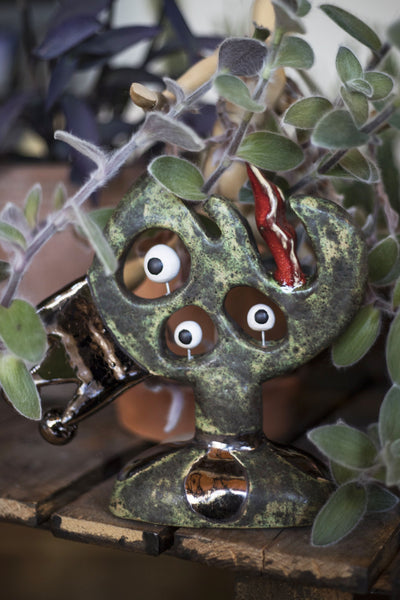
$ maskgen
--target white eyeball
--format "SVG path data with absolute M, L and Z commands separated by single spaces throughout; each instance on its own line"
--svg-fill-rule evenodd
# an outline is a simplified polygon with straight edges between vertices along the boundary
M 202 340 L 202 330 L 200 326 L 197 322 L 193 321 L 184 321 L 178 325 L 175 329 L 174 334 L 174 339 L 176 344 L 181 347 L 186 349 L 190 349 L 194 348 L 200 344 Z
M 275 316 L 273 310 L 268 306 L 264 304 L 256 304 L 249 309 L 247 316 L 247 322 L 250 328 L 255 331 L 265 331 L 272 328 L 275 323 Z
M 170 247 L 164 244 L 157 244 L 151 248 L 146 254 L 144 258 L 144 269 L 147 277 L 152 281 L 160 283 L 166 283 L 170 281 L 178 274 L 180 267 L 180 260 L 176 252 Z

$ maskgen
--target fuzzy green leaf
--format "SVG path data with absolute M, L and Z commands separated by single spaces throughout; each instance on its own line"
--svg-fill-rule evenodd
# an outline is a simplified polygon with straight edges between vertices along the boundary
M 299 100 L 290 106 L 284 117 L 284 122 L 300 129 L 313 129 L 320 118 L 332 108 L 330 101 L 323 97 L 317 96 Z
M 300 21 L 296 17 L 292 11 L 287 9 L 287 5 L 283 6 L 283 3 L 278 0 L 271 0 L 274 6 L 275 18 L 276 21 L 275 26 L 285 32 L 298 33 L 302 34 L 305 33 L 305 29 Z
M 239 194 L 238 200 L 241 204 L 245 204 L 254 205 L 255 199 L 252 191 L 246 184 L 241 187 Z
M 380 39 L 372 29 L 361 20 L 345 10 L 341 8 L 328 4 L 320 5 L 321 10 L 348 34 L 375 52 L 379 52 L 381 45 Z
M 206 199 L 207 195 L 202 192 L 202 188 L 204 181 L 202 174 L 196 166 L 185 160 L 171 156 L 162 156 L 153 160 L 148 169 L 150 174 L 164 187 L 182 199 L 198 202 Z
M 314 54 L 312 48 L 304 39 L 294 36 L 285 36 L 283 39 L 278 51 L 275 61 L 275 66 L 290 67 L 297 69 L 308 69 L 312 67 L 314 63 Z
M 369 98 L 371 98 L 373 94 L 373 91 L 371 86 L 363 79 L 355 79 L 348 82 L 347 81 L 347 85 L 352 91 L 356 91 L 363 94 Z
M 314 546 L 326 546 L 337 542 L 349 534 L 358 524 L 366 512 L 367 504 L 367 493 L 364 487 L 355 482 L 349 482 L 338 488 L 331 496 L 327 502 L 322 508 L 315 519 L 312 530 L 311 541 Z
M 4 343 L 10 351 L 21 359 L 34 363 L 38 363 L 43 358 L 47 345 L 47 338 L 45 330 L 35 308 L 25 300 L 15 299 L 8 308 L 0 305 L 0 335 Z
M 361 78 L 363 74 L 363 70 L 361 65 L 357 58 L 352 51 L 345 47 L 340 47 L 336 57 L 336 68 L 339 76 L 342 82 L 345 83 L 350 80 Z
M 218 94 L 230 102 L 252 112 L 262 112 L 265 108 L 263 105 L 256 102 L 252 99 L 248 88 L 242 80 L 235 76 L 226 74 L 223 74 L 216 77 L 214 84 Z
M 390 377 L 395 384 L 400 385 L 400 362 L 399 358 L 400 354 L 400 312 L 398 312 L 390 327 L 386 345 L 386 362 Z
M 204 141 L 199 137 L 195 131 L 182 122 L 167 115 L 162 114 L 159 112 L 152 112 L 147 114 L 145 122 L 143 126 L 143 133 L 152 136 L 153 140 L 161 141 L 172 144 L 189 151 L 196 152 L 203 150 L 205 146 Z
M 398 48 L 400 48 L 400 20 L 396 20 L 388 29 L 387 34 L 389 40 L 392 44 Z
M 382 281 L 386 285 L 386 279 L 394 269 L 399 259 L 399 245 L 396 239 L 392 237 L 387 237 L 372 248 L 368 255 L 368 264 L 369 280 L 378 286 Z
M 372 466 L 376 458 L 377 452 L 375 446 L 366 434 L 354 428 L 342 423 L 338 423 L 333 425 L 327 425 L 316 428 L 307 433 L 309 438 L 316 446 L 319 450 L 331 460 L 351 469 L 364 469 Z
M 34 228 L 37 223 L 39 210 L 42 199 L 42 188 L 40 184 L 35 184 L 28 193 L 25 201 L 24 208 L 24 214 L 27 222 L 30 228 Z
M 341 95 L 343 100 L 350 112 L 357 126 L 361 126 L 367 121 L 369 113 L 369 109 L 368 100 L 364 95 L 358 92 L 348 90 L 345 86 L 342 86 L 340 90 Z
M 376 448 L 380 448 L 379 427 L 378 423 L 371 423 L 367 428 L 367 434 L 371 440 L 374 444 Z
M 218 67 L 220 72 L 228 70 L 232 75 L 243 76 L 253 76 L 259 73 L 264 65 L 267 54 L 267 48 L 265 44 L 257 40 L 249 38 L 239 38 L 235 37 L 225 39 L 220 46 L 218 57 L 219 62 Z
M 3 241 L 19 248 L 25 250 L 27 246 L 26 240 L 24 236 L 19 230 L 8 223 L 4 222 L 0 222 L 0 241 L 3 240 Z
M 397 309 L 400 305 L 400 279 L 398 279 L 395 286 L 394 287 L 392 297 L 392 305 L 394 309 Z
M 87 214 L 93 222 L 103 231 L 109 219 L 114 211 L 114 208 L 105 207 L 93 210 Z
M 330 467 L 332 475 L 336 483 L 339 485 L 358 478 L 360 474 L 359 470 L 351 469 L 333 461 L 330 461 Z
M 382 143 L 376 146 L 377 159 L 381 174 L 383 185 L 391 206 L 395 210 L 400 214 L 400 177 L 398 165 L 398 161 L 396 160 L 397 152 L 398 137 L 397 133 L 392 130 L 387 130 L 380 134 L 380 139 Z
M 365 144 L 368 139 L 368 135 L 358 130 L 349 112 L 343 109 L 339 109 L 328 113 L 318 122 L 311 138 L 313 143 L 318 146 L 330 149 L 342 149 L 356 147 Z
M 392 509 L 398 504 L 399 498 L 394 494 L 388 490 L 379 485 L 380 484 L 372 483 L 367 485 L 367 512 L 384 512 L 388 511 Z
M 262 169 L 273 171 L 287 171 L 293 169 L 303 162 L 304 157 L 301 148 L 291 140 L 284 136 L 270 132 L 260 131 L 249 135 L 244 139 L 237 152 L 238 157 Z
M 388 442 L 393 442 L 400 438 L 400 387 L 395 383 L 386 394 L 380 408 L 378 427 L 381 445 L 383 446 Z
M 53 198 L 53 205 L 55 210 L 60 210 L 64 205 L 66 201 L 68 196 L 66 188 L 64 183 L 60 182 L 56 187 L 54 191 Z
M 345 331 L 334 343 L 332 349 L 332 360 L 337 367 L 348 366 L 357 362 L 367 353 L 374 343 L 379 333 L 381 324 L 381 314 L 379 310 L 370 304 L 360 309 L 356 316 Z
M 104 236 L 101 229 L 90 216 L 76 207 L 74 211 L 77 223 L 89 241 L 97 256 L 103 266 L 105 273 L 109 275 L 113 274 L 117 270 L 118 262 L 107 240 Z
M 372 165 L 357 148 L 353 148 L 348 151 L 338 164 L 342 167 L 357 179 L 369 183 L 375 181 L 376 172 L 372 169 Z
M 23 361 L 12 355 L 4 354 L 0 356 L 0 384 L 9 400 L 16 410 L 24 416 L 31 419 L 38 420 L 41 418 L 41 405 L 39 395 L 31 374 Z
M 391 92 L 393 88 L 393 81 L 391 77 L 385 73 L 369 71 L 365 73 L 364 77 L 365 81 L 369 84 L 372 89 L 372 93 L 371 100 L 380 100 L 386 98 Z

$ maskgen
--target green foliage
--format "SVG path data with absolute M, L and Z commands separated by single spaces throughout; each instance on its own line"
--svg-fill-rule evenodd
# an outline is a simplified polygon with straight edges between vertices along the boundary
M 297 69 L 308 69 L 312 67 L 314 62 L 314 54 L 312 49 L 308 43 L 301 38 L 294 36 L 285 36 L 279 48 L 275 61 L 275 66 L 290 67 Z
M 334 425 L 327 425 L 311 430 L 308 434 L 309 439 L 317 446 L 317 448 L 331 460 L 338 464 L 350 469 L 364 469 L 372 466 L 376 458 L 377 451 L 374 445 L 368 436 L 354 428 L 348 426 L 344 424 L 339 423 Z
M 97 225 L 95 221 L 89 215 L 78 208 L 74 208 L 74 213 L 77 224 L 89 241 L 92 247 L 95 251 L 98 258 L 102 264 L 106 274 L 114 274 L 118 266 L 118 261 L 113 253 L 109 244 L 102 232 L 102 228 Z
M 42 199 L 42 189 L 40 185 L 36 183 L 28 193 L 24 205 L 24 215 L 29 226 L 32 229 L 37 225 L 39 210 Z
M 266 109 L 263 105 L 256 102 L 252 99 L 248 88 L 244 82 L 239 78 L 235 76 L 224 74 L 220 74 L 214 81 L 214 86 L 221 97 L 249 111 L 256 112 L 261 112 Z
M 362 21 L 350 13 L 341 8 L 328 4 L 320 5 L 321 10 L 348 34 L 375 52 L 379 51 L 382 45 L 376 33 L 367 25 Z
M 396 239 L 392 237 L 387 237 L 374 246 L 370 251 L 368 257 L 368 262 L 369 280 L 376 285 L 386 285 L 396 279 L 398 274 L 399 254 L 399 245 Z
M 323 116 L 314 129 L 312 136 L 312 142 L 317 146 L 329 149 L 345 149 L 364 145 L 368 139 L 368 135 L 359 130 L 355 125 L 353 120 L 349 112 L 343 109 L 336 109 Z
M 188 161 L 172 156 L 162 156 L 153 160 L 149 167 L 149 171 L 156 180 L 167 189 L 181 198 L 196 202 L 204 200 L 207 196 L 202 190 L 204 182 L 203 176 L 197 167 Z
M 41 407 L 39 395 L 31 375 L 23 360 L 15 356 L 3 353 L 0 357 L 0 383 L 6 395 L 17 411 L 27 418 L 38 420 L 41 418 Z
M 291 105 L 285 114 L 284 118 L 284 122 L 297 128 L 302 129 L 313 129 L 322 116 L 332 108 L 331 102 L 326 98 L 318 96 L 302 99 Z
M 9 307 L 0 306 L 0 336 L 4 344 L 8 350 L 20 358 L 34 364 L 38 362 L 42 359 L 46 349 L 47 343 L 46 333 L 39 317 L 34 307 L 24 300 L 16 299 L 11 303 Z
M 400 363 L 399 359 L 400 353 L 400 312 L 398 312 L 391 324 L 387 339 L 386 350 L 386 358 L 388 371 L 393 383 L 400 385 Z
M 344 333 L 335 341 L 332 347 L 332 359 L 334 364 L 339 367 L 349 366 L 359 361 L 370 349 L 374 343 L 379 333 L 381 324 L 381 315 L 379 310 L 372 305 L 365 305 L 358 313 Z
M 237 152 L 238 157 L 263 169 L 273 171 L 285 171 L 292 170 L 303 162 L 304 157 L 301 148 L 294 142 L 288 138 L 282 135 L 264 131 L 250 134 L 246 137 L 241 144 Z

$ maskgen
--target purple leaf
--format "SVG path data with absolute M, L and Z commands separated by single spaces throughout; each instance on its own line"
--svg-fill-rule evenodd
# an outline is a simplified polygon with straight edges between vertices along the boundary
M 0 106 L 0 145 L 3 143 L 4 139 L 16 120 L 19 116 L 25 107 L 32 98 L 32 94 L 26 93 L 19 93 L 11 96 L 5 103 Z
M 196 45 L 194 37 L 186 23 L 184 18 L 174 0 L 164 0 L 164 14 L 170 22 L 175 31 L 176 34 L 182 45 L 188 53 L 194 59 L 195 57 Z
M 217 114 L 215 105 L 209 104 L 206 104 L 199 106 L 197 112 L 189 112 L 184 115 L 183 121 L 190 127 L 202 138 L 206 138 L 210 136 L 216 120 Z
M 86 102 L 71 95 L 67 95 L 62 98 L 61 105 L 65 115 L 66 121 L 66 130 L 72 134 L 96 145 L 99 145 L 99 135 L 96 120 L 92 110 Z M 72 162 L 71 179 L 77 182 L 82 183 L 93 170 L 94 165 L 90 159 L 73 149 L 71 149 L 71 158 Z
M 113 0 L 60 0 L 58 9 L 52 18 L 49 28 L 52 28 L 72 17 L 89 16 L 97 16 L 102 10 L 110 8 Z
M 35 51 L 35 55 L 40 58 L 47 60 L 56 58 L 97 32 L 103 26 L 93 16 L 79 16 L 72 17 L 58 24 L 49 30 L 43 41 Z
M 145 40 L 152 38 L 159 34 L 161 30 L 158 26 L 128 26 L 102 32 L 86 42 L 80 45 L 79 50 L 79 54 L 86 54 L 102 56 L 107 55 L 114 55 L 139 42 Z
M 50 110 L 54 104 L 59 98 L 64 91 L 76 69 L 78 65 L 78 59 L 68 54 L 67 55 L 60 57 L 52 71 L 46 99 L 46 110 Z

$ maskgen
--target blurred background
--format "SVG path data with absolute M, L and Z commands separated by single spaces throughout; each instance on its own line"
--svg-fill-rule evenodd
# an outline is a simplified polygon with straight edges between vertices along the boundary
M 39 180 L 43 185 L 45 210 L 52 210 L 55 186 L 61 181 L 70 191 L 86 178 L 91 167 L 90 163 L 53 138 L 54 129 L 64 129 L 109 149 L 118 147 L 135 131 L 144 114 L 129 101 L 129 86 L 137 80 L 154 89 L 162 89 L 162 74 L 176 78 L 195 61 L 211 52 L 226 35 L 247 35 L 251 28 L 251 0 L 80 0 L 1 0 L 0 5 L 0 210 L 6 201 L 22 202 L 31 185 Z M 106 599 L 129 594 L 136 599 L 169 599 L 232 598 L 233 574 L 163 556 L 154 558 L 54 539 L 49 532 L 0 523 L 0 575 L 2 598 L 20 600 L 86 598 Z M 63 232 L 64 245 L 50 246 L 46 257 L 42 254 L 24 283 L 23 293 L 35 303 L 87 270 L 92 254 L 78 245 L 71 232 Z M 354 45 L 314 4 L 305 21 L 309 41 L 315 50 L 316 62 L 310 74 L 328 94 L 334 87 L 337 44 Z M 380 33 L 400 15 L 399 0 L 341 0 L 334 3 L 360 16 Z M 143 168 L 143 164 L 132 164 L 98 197 L 92 199 L 92 205 L 116 204 Z M 191 125 L 203 134 L 211 130 L 215 116 L 213 104 L 204 106 L 200 114 L 192 117 Z M 70 259 L 60 270 L 57 259 L 67 251 Z

